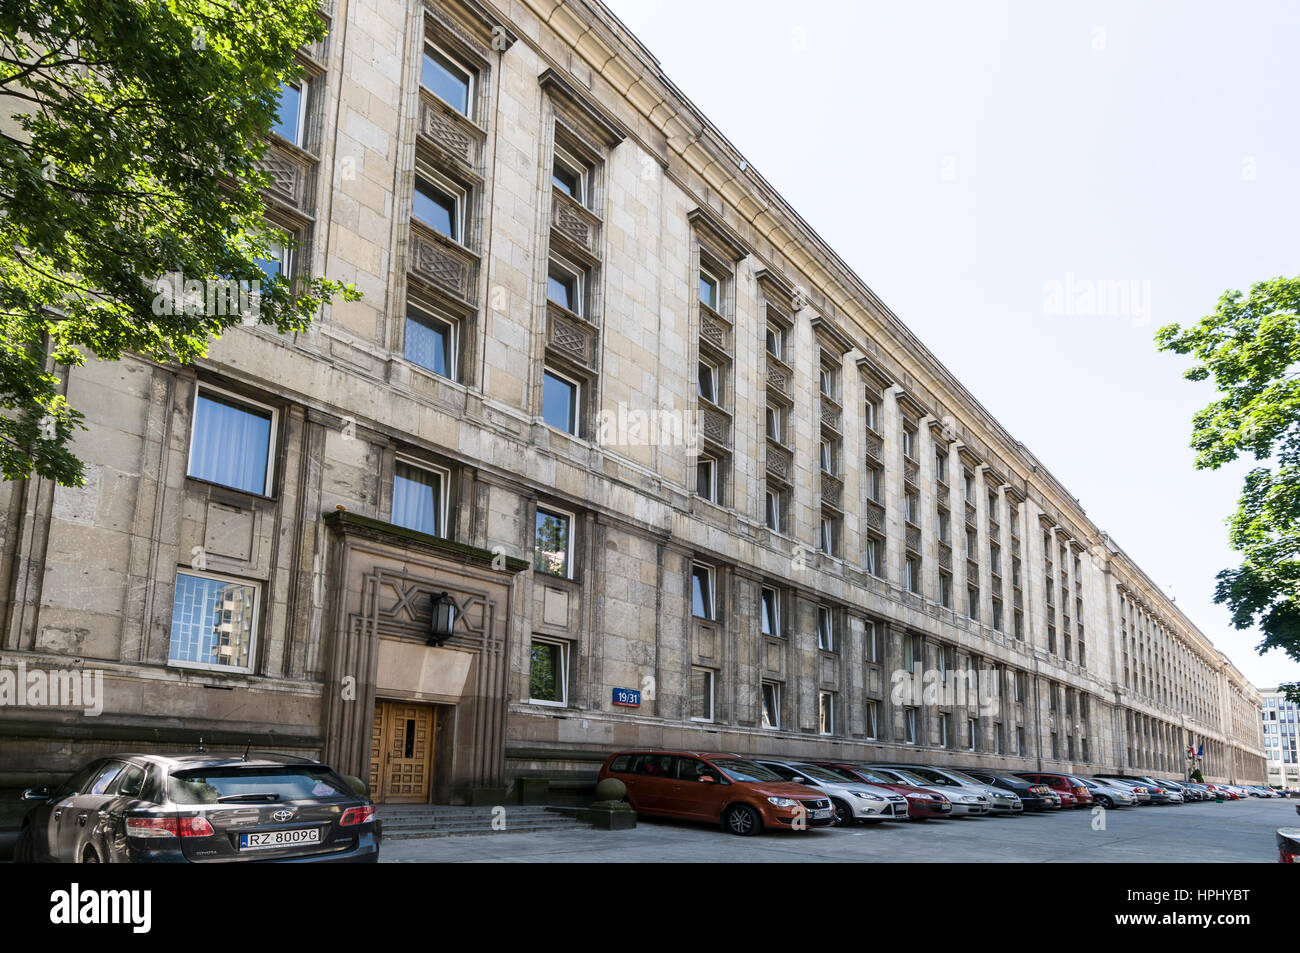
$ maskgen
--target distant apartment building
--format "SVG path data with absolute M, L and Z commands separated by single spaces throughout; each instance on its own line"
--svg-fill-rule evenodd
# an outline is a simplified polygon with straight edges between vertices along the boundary
M 1297 750 L 1297 743 L 1300 736 L 1300 705 L 1287 700 L 1284 694 L 1276 689 L 1260 691 L 1262 702 L 1261 721 L 1267 770 L 1267 783 L 1273 786 L 1289 789 L 1300 789 L 1300 754 Z
M 1182 773 L 1189 743 L 1204 748 L 1202 771 L 1211 780 L 1264 781 L 1259 694 L 1014 436 L 1007 432 L 686 98 L 630 32 L 599 2 L 380 1 L 325 6 L 332 34 L 302 54 L 305 77 L 289 93 L 267 157 L 267 215 L 298 239 L 267 270 L 355 281 L 364 300 L 333 303 L 305 333 L 237 327 L 194 366 L 158 366 L 136 358 L 72 369 L 65 388 L 90 428 L 74 444 L 88 468 L 82 489 L 37 479 L 0 485 L 0 666 L 96 668 L 104 673 L 103 715 L 34 707 L 0 709 L 0 786 L 36 783 L 110 750 L 253 746 L 319 757 L 368 780 L 380 801 L 494 799 L 521 777 L 581 788 L 610 749 L 635 745 L 1069 770 Z

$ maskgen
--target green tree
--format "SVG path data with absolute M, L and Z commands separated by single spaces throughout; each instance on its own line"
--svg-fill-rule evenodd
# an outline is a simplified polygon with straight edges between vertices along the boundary
M 1192 381 L 1212 380 L 1220 396 L 1193 416 L 1192 445 L 1197 469 L 1216 469 L 1247 454 L 1260 464 L 1247 474 L 1237 510 L 1228 520 L 1230 545 L 1241 554 L 1241 566 L 1218 573 L 1214 600 L 1230 608 L 1233 626 L 1243 630 L 1257 624 L 1263 639 L 1256 649 L 1262 654 L 1275 647 L 1300 662 L 1300 276 L 1259 282 L 1246 295 L 1234 290 L 1222 295 L 1214 312 L 1186 329 L 1175 324 L 1161 328 L 1155 337 L 1160 350 L 1193 356 L 1196 362 L 1183 376 Z M 1293 700 L 1300 701 L 1300 682 L 1282 686 Z
M 313 0 L 0 0 L 0 408 L 0 471 L 7 480 L 37 474 L 70 486 L 82 483 L 82 466 L 68 445 L 83 416 L 63 397 L 61 375 L 88 359 L 115 360 L 130 352 L 158 361 L 188 362 L 205 354 L 210 338 L 241 322 L 265 324 L 281 332 L 303 329 L 331 295 L 359 298 L 353 288 L 320 277 L 267 281 L 256 259 L 269 257 L 272 243 L 291 244 L 287 235 L 264 222 L 261 190 L 270 179 L 256 167 L 278 108 L 281 84 L 299 72 L 294 52 L 327 32 Z M 205 290 L 208 282 L 261 291 L 233 310 L 192 301 L 174 306 L 156 282 L 163 275 L 177 275 Z

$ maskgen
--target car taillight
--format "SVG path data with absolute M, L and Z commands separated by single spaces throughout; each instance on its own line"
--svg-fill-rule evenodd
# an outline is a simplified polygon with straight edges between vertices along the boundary
M 1297 854 L 1289 851 L 1285 848 L 1279 848 L 1279 863 L 1288 864 L 1296 863 Z
M 368 822 L 373 816 L 376 810 L 372 804 L 367 806 L 350 808 L 344 812 L 339 822 L 340 826 L 353 826 Z
M 203 817 L 130 817 L 126 819 L 127 836 L 145 837 L 150 838 L 176 836 L 182 837 L 203 836 L 212 836 L 214 832 L 209 822 Z

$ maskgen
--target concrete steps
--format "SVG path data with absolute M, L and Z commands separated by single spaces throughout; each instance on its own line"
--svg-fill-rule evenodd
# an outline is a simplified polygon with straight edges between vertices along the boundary
M 564 829 L 584 829 L 590 827 L 562 811 L 542 806 L 504 805 L 500 808 L 432 805 L 380 805 L 376 815 L 382 822 L 382 836 L 384 840 L 396 840 L 458 835 L 512 833 Z

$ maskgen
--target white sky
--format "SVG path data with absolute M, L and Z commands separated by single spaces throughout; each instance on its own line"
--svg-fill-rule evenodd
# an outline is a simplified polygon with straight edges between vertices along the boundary
M 1300 677 L 1300 667 L 1278 652 L 1257 656 L 1258 634 L 1231 630 L 1226 610 L 1212 603 L 1215 573 L 1236 563 L 1222 522 L 1234 511 L 1245 463 L 1215 473 L 1194 471 L 1189 443 L 1191 415 L 1213 397 L 1209 385 L 1182 381 L 1186 359 L 1156 353 L 1155 328 L 1208 315 L 1224 291 L 1299 270 L 1300 146 L 1300 3 L 1257 0 L 1235 3 L 854 2 L 742 0 L 606 0 L 661 63 L 666 73 L 986 407 L 1080 499 L 1087 512 L 1258 687 Z M 1053 308 L 1049 290 L 1073 282 L 1131 281 L 1136 294 L 1124 315 Z

